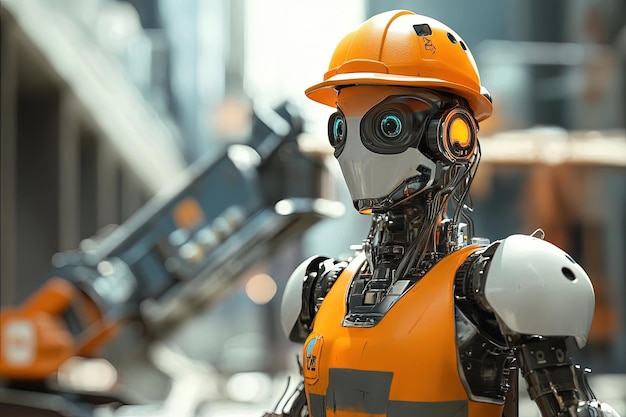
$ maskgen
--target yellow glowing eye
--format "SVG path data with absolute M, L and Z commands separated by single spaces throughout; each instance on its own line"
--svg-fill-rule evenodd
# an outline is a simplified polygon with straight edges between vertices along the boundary
M 457 118 L 452 121 L 449 132 L 450 136 L 450 143 L 458 143 L 462 147 L 467 147 L 470 143 L 470 129 L 465 119 Z

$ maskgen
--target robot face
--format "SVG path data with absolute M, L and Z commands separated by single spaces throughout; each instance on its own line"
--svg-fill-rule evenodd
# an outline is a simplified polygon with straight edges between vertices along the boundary
M 435 154 L 444 156 L 448 163 L 472 155 L 476 142 L 475 135 L 470 134 L 476 123 L 468 112 L 455 116 L 446 136 L 449 142 L 448 153 L 430 152 L 430 148 L 439 150 L 439 127 L 435 127 L 434 141 L 428 139 L 428 131 L 434 129 L 431 125 L 434 117 L 451 104 L 451 100 L 429 90 L 405 87 L 351 86 L 340 90 L 337 101 L 337 112 L 330 116 L 328 127 L 329 140 L 335 149 L 334 153 L 338 160 L 355 206 L 362 214 L 375 210 L 383 210 L 398 202 L 418 193 L 432 186 L 436 175 Z

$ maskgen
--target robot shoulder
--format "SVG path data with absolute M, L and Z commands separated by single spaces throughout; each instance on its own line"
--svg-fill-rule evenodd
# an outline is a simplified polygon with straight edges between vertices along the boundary
M 502 332 L 506 335 L 521 334 L 547 336 L 573 336 L 580 347 L 585 345 L 595 307 L 593 286 L 584 269 L 574 259 L 561 249 L 550 243 L 535 237 L 522 235 L 514 235 L 493 244 L 497 246 L 487 269 L 483 291 L 483 295 L 489 307 L 497 317 Z
M 311 331 L 313 320 L 321 302 L 343 270 L 347 266 L 347 262 L 341 261 L 326 257 L 317 255 L 309 258 L 300 264 L 289 277 L 283 295 L 280 314 L 282 328 L 288 339 L 294 342 L 304 342 Z

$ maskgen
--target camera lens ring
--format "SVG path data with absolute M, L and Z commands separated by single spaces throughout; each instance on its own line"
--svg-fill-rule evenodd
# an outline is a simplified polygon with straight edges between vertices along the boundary
M 413 112 L 409 106 L 398 99 L 384 101 L 371 109 L 365 114 L 361 120 L 360 129 L 361 138 L 362 142 L 367 149 L 373 152 L 383 154 L 395 154 L 403 152 L 418 141 L 417 127 L 412 114 Z
M 347 122 L 345 117 L 341 111 L 338 110 L 329 117 L 328 126 L 328 135 L 329 141 L 331 145 L 335 149 L 334 154 L 336 157 L 340 155 L 342 151 L 345 146 L 347 135 Z

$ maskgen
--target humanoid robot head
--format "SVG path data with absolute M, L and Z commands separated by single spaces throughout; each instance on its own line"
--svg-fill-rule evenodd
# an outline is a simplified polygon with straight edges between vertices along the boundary
M 308 98 L 338 109 L 329 119 L 328 134 L 356 208 L 363 213 L 387 211 L 428 190 L 447 188 L 456 177 L 449 172 L 454 165 L 464 166 L 468 176 L 478 159 L 477 140 L 478 122 L 490 116 L 492 109 L 490 96 L 482 86 L 473 56 L 459 35 L 437 20 L 402 10 L 383 13 L 372 17 L 342 39 L 336 48 L 323 81 L 305 90 Z

